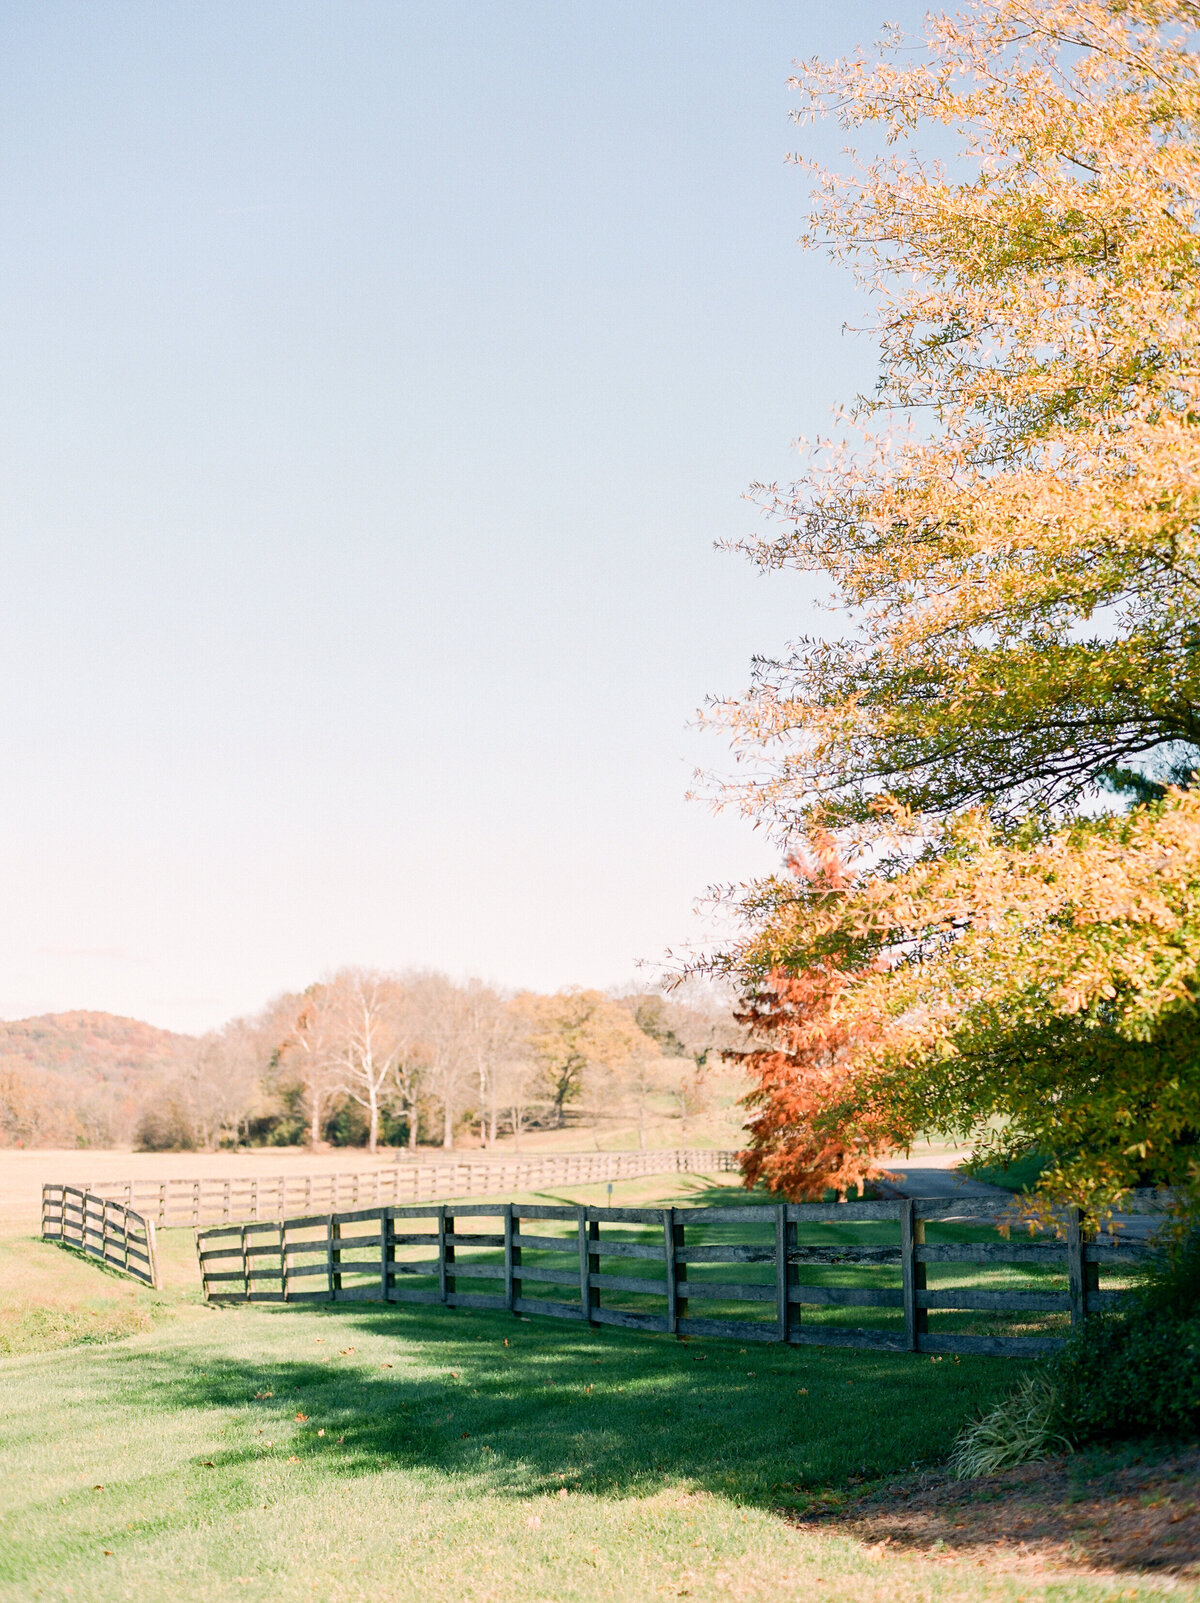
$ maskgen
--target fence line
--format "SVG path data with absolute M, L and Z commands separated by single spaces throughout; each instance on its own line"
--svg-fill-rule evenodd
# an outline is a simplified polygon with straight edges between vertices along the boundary
M 49 1184 L 42 1188 L 41 1238 L 75 1247 L 155 1289 L 161 1286 L 154 1221 L 113 1200 L 79 1187 Z
M 660 1209 L 569 1207 L 507 1203 L 386 1207 L 197 1230 L 197 1248 L 206 1300 L 289 1303 L 374 1301 L 502 1310 L 685 1336 L 940 1353 L 1043 1354 L 1062 1344 L 1055 1335 L 978 1335 L 929 1330 L 930 1313 L 946 1311 L 1066 1315 L 1076 1327 L 1088 1312 L 1113 1305 L 1121 1293 L 1100 1287 L 1100 1270 L 1133 1266 L 1150 1250 L 1144 1242 L 1084 1235 L 1077 1213 L 1065 1220 L 1062 1238 L 926 1241 L 926 1225 L 1010 1225 L 1014 1210 L 1011 1201 L 902 1199 L 882 1202 Z M 1025 1286 L 990 1289 L 926 1283 L 929 1266 L 1001 1265 L 1000 1281 L 1023 1269 Z M 827 1226 L 894 1225 L 894 1241 L 830 1240 Z M 841 1325 L 839 1309 L 892 1310 L 892 1327 Z M 870 1270 L 871 1284 L 838 1284 L 847 1269 Z M 805 1226 L 823 1229 L 826 1239 L 802 1243 L 799 1231 Z M 460 1221 L 495 1220 L 492 1230 L 461 1229 Z M 737 1280 L 721 1278 L 737 1264 Z
M 298 1174 L 270 1177 L 232 1176 L 203 1179 L 135 1180 L 93 1183 L 84 1187 L 93 1194 L 118 1201 L 165 1226 L 280 1219 L 293 1212 L 424 1201 L 519 1190 L 537 1190 L 548 1186 L 621 1180 L 671 1172 L 728 1172 L 737 1170 L 736 1152 L 687 1148 L 613 1153 L 554 1153 L 489 1157 L 484 1155 L 430 1162 L 403 1161 L 386 1167 L 330 1174 Z

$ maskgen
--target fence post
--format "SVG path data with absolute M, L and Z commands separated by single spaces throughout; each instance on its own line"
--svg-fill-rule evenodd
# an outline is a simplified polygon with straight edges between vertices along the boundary
M 928 1311 L 918 1305 L 918 1293 L 926 1289 L 926 1266 L 917 1260 L 917 1248 L 925 1243 L 925 1222 L 916 1218 L 914 1199 L 902 1198 L 899 1202 L 902 1280 L 906 1343 L 909 1350 L 918 1351 L 921 1337 L 928 1329 Z
M 680 1294 L 680 1254 L 686 1243 L 686 1227 L 682 1221 L 680 1211 L 672 1208 L 672 1222 L 673 1250 L 672 1256 L 673 1274 L 673 1328 L 678 1335 L 679 1324 L 688 1317 L 688 1299 Z M 682 1277 L 685 1285 L 687 1276 L 687 1266 L 685 1261 L 682 1270 Z
M 514 1225 L 512 1203 L 507 1203 L 503 1214 L 505 1306 L 507 1311 L 513 1312 L 514 1290 L 514 1266 L 517 1260 L 513 1241 Z
M 590 1282 L 592 1260 L 590 1252 L 589 1231 L 586 1206 L 580 1206 L 578 1210 L 577 1226 L 578 1242 L 581 1309 L 584 1319 L 589 1323 L 593 1322 L 594 1300 L 595 1294 Z
M 1083 1214 L 1079 1208 L 1070 1210 L 1066 1227 L 1067 1260 L 1071 1326 L 1074 1331 L 1081 1328 L 1087 1316 L 1089 1291 L 1098 1289 L 1099 1266 L 1086 1262 L 1086 1251 L 1089 1238 L 1083 1227 Z
M 675 1208 L 663 1209 L 663 1234 L 664 1238 L 666 1314 L 668 1333 L 678 1336 L 677 1268 L 675 1259 L 676 1241 Z
M 202 1281 L 202 1298 L 206 1303 L 209 1299 L 209 1288 L 204 1256 L 201 1245 L 201 1230 L 197 1227 L 193 1228 L 194 1243 Z M 148 1221 L 147 1235 L 149 1240 L 149 1226 L 152 1221 Z
M 332 1213 L 328 1216 L 327 1233 L 327 1267 L 330 1301 L 335 1301 L 337 1292 L 341 1289 L 341 1279 L 340 1266 L 341 1254 L 340 1245 L 341 1229 L 340 1223 Z
M 150 1262 L 150 1270 L 152 1286 L 156 1291 L 162 1289 L 162 1285 L 157 1247 L 156 1228 L 153 1219 L 147 1217 L 146 1224 L 147 1249 Z
M 281 1288 L 282 1300 L 286 1303 L 289 1294 L 288 1275 L 289 1266 L 288 1261 L 287 1221 L 281 1219 L 279 1229 L 280 1234 L 281 1282 Z
M 447 1267 L 454 1262 L 454 1247 L 446 1238 L 453 1231 L 454 1223 L 453 1217 L 447 1215 L 445 1205 L 441 1204 L 437 1209 L 438 1229 L 438 1252 L 439 1290 L 441 1299 L 444 1304 L 454 1289 L 454 1279 Z
M 394 1227 L 392 1216 L 389 1208 L 381 1207 L 380 1215 L 380 1300 L 385 1303 L 390 1300 L 390 1289 L 393 1276 L 392 1265 L 394 1263 L 395 1249 L 393 1241 Z
M 788 1228 L 786 1204 L 777 1204 L 775 1211 L 775 1275 L 777 1330 L 777 1340 L 786 1343 L 789 1337 L 788 1262 Z

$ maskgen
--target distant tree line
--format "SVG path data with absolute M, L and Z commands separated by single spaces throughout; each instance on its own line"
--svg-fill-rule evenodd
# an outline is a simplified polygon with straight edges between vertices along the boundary
M 673 1111 L 683 1123 L 704 1109 L 708 1074 L 741 1039 L 725 1000 L 710 989 L 695 986 L 674 997 L 646 991 L 617 996 L 585 989 L 507 994 L 474 979 L 460 984 L 435 971 L 388 972 L 348 967 L 300 992 L 281 995 L 254 1017 L 237 1019 L 201 1038 L 140 1112 L 136 1143 L 145 1150 L 213 1149 L 241 1145 L 314 1145 L 414 1147 L 431 1142 L 449 1150 L 464 1139 L 484 1146 L 537 1129 L 600 1121 L 617 1113 L 636 1121 L 643 1145 L 652 1110 Z

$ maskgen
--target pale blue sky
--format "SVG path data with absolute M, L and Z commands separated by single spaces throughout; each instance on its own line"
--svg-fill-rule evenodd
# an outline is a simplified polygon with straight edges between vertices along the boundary
M 791 440 L 829 428 L 831 408 L 874 380 L 871 340 L 841 330 L 864 311 L 846 272 L 797 250 L 808 180 L 783 160 L 792 148 L 832 160 L 843 142 L 836 129 L 794 130 L 786 81 L 794 58 L 870 45 L 886 19 L 916 24 L 916 5 L 478 0 L 474 3 L 42 0 L 0 18 L 0 537 L 3 541 L 0 1015 L 99 1007 L 199 1029 L 344 962 L 434 965 L 512 985 L 613 984 L 699 932 L 690 909 L 707 884 L 763 872 L 774 854 L 745 824 L 684 800 L 693 765 L 726 762 L 720 743 L 687 727 L 706 694 L 740 689 L 751 657 L 825 621 L 799 578 L 763 578 L 712 544 L 751 525 L 744 487 L 792 471 Z

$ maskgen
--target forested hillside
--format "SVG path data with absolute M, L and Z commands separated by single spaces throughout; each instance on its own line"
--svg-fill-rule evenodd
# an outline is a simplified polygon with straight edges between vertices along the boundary
M 0 1023 L 0 1146 L 105 1146 L 132 1143 L 141 1110 L 173 1079 L 196 1047 L 193 1038 L 163 1030 L 143 1022 L 99 1012 L 74 1011 Z

